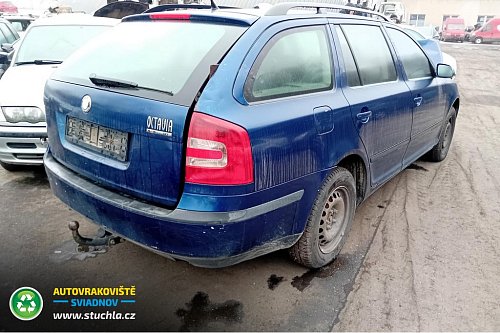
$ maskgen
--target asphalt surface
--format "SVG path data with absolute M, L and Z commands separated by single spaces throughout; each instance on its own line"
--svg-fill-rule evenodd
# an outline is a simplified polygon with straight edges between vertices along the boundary
M 319 270 L 308 270 L 295 264 L 282 251 L 227 268 L 214 270 L 197 268 L 183 262 L 174 262 L 127 242 L 113 247 L 105 253 L 82 254 L 77 252 L 66 224 L 73 220 L 80 221 L 82 233 L 93 234 L 96 229 L 94 225 L 64 205 L 52 195 L 43 169 L 10 172 L 0 169 L 0 330 L 95 330 L 104 331 L 121 330 L 258 331 L 399 330 L 500 330 L 500 180 L 498 152 L 500 148 L 500 46 L 445 43 L 442 49 L 457 58 L 459 74 L 457 80 L 461 90 L 462 100 L 454 141 L 447 159 L 439 164 L 419 161 L 390 181 L 358 208 L 349 238 L 338 259 L 329 266 Z M 136 287 L 136 303 L 119 305 L 115 308 L 77 308 L 80 312 L 101 311 L 136 312 L 136 320 L 53 320 L 53 313 L 76 311 L 68 304 L 54 303 L 54 288 L 115 287 Z M 38 289 L 44 298 L 44 310 L 34 321 L 22 322 L 11 315 L 8 305 L 10 294 L 22 285 Z

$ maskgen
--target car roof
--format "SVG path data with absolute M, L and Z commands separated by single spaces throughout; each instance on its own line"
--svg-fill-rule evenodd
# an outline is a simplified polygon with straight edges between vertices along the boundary
M 66 14 L 58 14 L 54 16 L 40 18 L 34 21 L 29 27 L 43 26 L 47 26 L 68 25 L 91 26 L 113 26 L 119 23 L 120 20 L 111 18 L 95 17 L 91 15 L 87 14 L 79 13 L 70 13 Z
M 183 19 L 201 21 L 209 21 L 230 24 L 250 25 L 262 17 L 271 17 L 291 19 L 314 18 L 322 17 L 335 18 L 343 18 L 372 21 L 377 20 L 390 21 L 383 14 L 376 12 L 359 8 L 355 12 L 362 12 L 377 18 L 358 15 L 343 14 L 338 11 L 346 10 L 353 11 L 352 7 L 323 3 L 301 2 L 287 2 L 258 8 L 238 8 L 228 7 L 212 8 L 206 5 L 162 5 L 154 7 L 141 14 L 133 15 L 123 18 L 122 22 L 153 20 L 179 20 Z

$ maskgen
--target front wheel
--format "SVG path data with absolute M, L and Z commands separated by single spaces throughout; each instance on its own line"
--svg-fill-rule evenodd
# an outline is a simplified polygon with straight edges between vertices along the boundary
M 351 226 L 354 215 L 356 204 L 356 195 L 355 182 L 351 173 L 347 169 L 340 167 L 336 167 L 330 174 L 324 182 L 318 193 L 308 219 L 304 232 L 298 242 L 288 251 L 294 261 L 307 267 L 316 268 L 322 267 L 335 259 L 344 244 Z
M 456 119 L 456 110 L 454 109 L 448 114 L 447 121 L 444 127 L 440 136 L 439 142 L 435 145 L 429 153 L 429 157 L 430 161 L 435 162 L 439 162 L 445 159 L 448 153 L 453 137 Z
M 475 37 L 474 43 L 477 44 L 481 44 L 483 42 L 482 38 L 478 37 L 476 39 Z

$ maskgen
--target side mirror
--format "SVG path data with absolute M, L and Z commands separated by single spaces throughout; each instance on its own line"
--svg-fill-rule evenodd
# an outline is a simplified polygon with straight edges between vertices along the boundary
M 4 51 L 8 53 L 12 52 L 14 50 L 13 45 L 8 43 L 3 43 L 5 44 L 1 44 L 1 48 L 3 52 Z
M 437 77 L 444 78 L 453 78 L 455 75 L 455 73 L 452 67 L 446 64 L 438 64 L 437 67 Z

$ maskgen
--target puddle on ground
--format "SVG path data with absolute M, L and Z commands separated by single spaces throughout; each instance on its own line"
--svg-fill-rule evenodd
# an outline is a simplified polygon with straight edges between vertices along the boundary
M 282 282 L 287 280 L 282 276 L 277 276 L 276 274 L 272 274 L 268 279 L 267 281 L 268 287 L 271 290 L 273 290 Z
M 428 171 L 427 169 L 423 167 L 416 164 L 412 164 L 408 166 L 407 169 L 412 169 L 422 171 Z
M 232 323 L 241 322 L 243 317 L 243 305 L 239 302 L 235 300 L 231 300 L 221 303 L 212 303 L 209 298 L 208 294 L 201 292 L 197 292 L 190 302 L 186 304 L 186 309 L 178 309 L 175 314 L 182 319 L 183 324 L 179 330 L 182 331 L 197 331 L 204 330 L 207 324 L 211 322 L 223 322 L 231 324 Z
M 338 256 L 330 265 L 320 268 L 314 269 L 310 269 L 300 276 L 295 276 L 290 284 L 297 289 L 302 292 L 308 287 L 309 287 L 313 279 L 317 278 L 321 278 L 321 279 L 333 276 L 341 267 L 348 264 L 348 260 L 347 256 Z
M 78 244 L 72 239 L 65 242 L 61 245 L 54 249 L 52 251 L 49 256 L 49 261 L 56 263 L 61 263 L 65 262 L 69 260 L 77 260 L 82 261 L 89 258 L 93 258 L 100 254 L 106 253 L 110 247 L 104 246 L 97 246 L 99 247 L 89 246 L 89 252 L 83 252 L 78 250 Z

